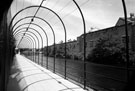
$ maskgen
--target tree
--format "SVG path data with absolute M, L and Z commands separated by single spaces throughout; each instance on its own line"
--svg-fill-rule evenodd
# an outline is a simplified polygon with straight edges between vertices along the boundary
M 92 52 L 92 53 L 89 54 L 87 60 L 90 61 L 98 63 L 107 64 L 118 64 L 122 63 L 121 64 L 125 62 L 125 49 L 124 45 L 121 41 L 121 40 L 115 37 L 110 36 L 106 36 L 106 37 L 99 38 L 95 47 Z
M 65 51 L 64 53 L 65 50 L 64 49 L 64 44 L 59 44 L 59 45 L 56 49 L 56 57 L 63 58 L 64 56 Z

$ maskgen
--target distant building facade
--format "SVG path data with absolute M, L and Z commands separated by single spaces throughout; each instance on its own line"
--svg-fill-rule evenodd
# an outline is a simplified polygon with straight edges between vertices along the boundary
M 91 52 L 95 46 L 97 42 L 99 39 L 100 38 L 104 37 L 105 36 L 112 36 L 121 40 L 121 44 L 122 42 L 124 46 L 125 42 L 125 37 L 126 39 L 125 32 L 125 27 L 124 20 L 123 18 L 119 18 L 119 19 L 114 27 L 112 27 L 96 31 L 90 32 L 86 34 L 86 58 L 90 52 L 91 54 Z M 82 58 L 83 58 L 84 43 L 83 40 L 83 33 L 81 36 L 77 37 L 77 40 L 75 41 L 67 42 L 67 54 L 69 57 L 70 55 L 72 59 L 73 58 L 77 56 L 77 57 Z M 135 16 L 132 14 L 130 18 L 128 18 L 128 30 L 129 44 L 129 48 L 134 51 L 135 51 Z M 62 45 L 63 45 L 64 48 L 64 43 L 61 44 L 56 44 L 56 50 L 61 50 L 63 49 L 59 47 Z M 50 46 L 53 51 L 53 49 L 55 47 L 52 46 Z

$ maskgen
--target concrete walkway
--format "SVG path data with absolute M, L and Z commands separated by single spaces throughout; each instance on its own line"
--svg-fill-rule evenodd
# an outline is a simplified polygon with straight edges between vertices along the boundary
M 9 77 L 15 80 L 17 81 L 15 82 L 11 82 L 11 80 L 8 82 L 10 83 L 7 90 L 12 91 L 11 88 L 12 90 L 15 85 L 17 89 L 16 91 L 18 90 L 19 91 L 85 91 L 87 90 L 84 90 L 84 89 L 61 77 L 42 67 L 36 64 L 30 60 L 18 54 L 16 56 L 16 60 L 14 64 L 14 68 L 18 69 L 14 71 L 16 71 L 17 72 L 12 72 L 11 76 Z M 89 90 L 88 91 L 95 91 L 91 89 Z M 11 85 L 13 85 L 12 88 L 11 87 Z M 13 90 L 14 91 L 16 90 Z

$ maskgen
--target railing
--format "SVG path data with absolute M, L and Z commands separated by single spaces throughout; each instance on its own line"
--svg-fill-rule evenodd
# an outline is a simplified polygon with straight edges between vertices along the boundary
M 62 19 L 56 12 L 49 8 L 44 6 L 42 6 L 43 0 L 40 5 L 25 7 L 27 8 L 22 9 L 15 14 L 12 19 L 10 25 L 11 31 L 13 31 L 14 30 L 12 26 L 13 21 L 16 17 L 18 15 L 22 12 L 28 9 L 33 8 L 37 8 L 37 10 L 33 17 L 31 15 L 32 18 L 26 29 L 26 31 L 24 32 L 22 37 L 17 46 L 18 48 L 24 37 L 28 32 L 28 29 L 30 29 L 30 26 L 36 17 L 37 13 L 40 8 L 48 10 L 54 14 L 60 21 L 62 25 L 64 32 L 65 41 L 64 44 L 64 52 L 63 54 L 65 59 L 55 59 L 55 56 L 54 57 L 54 60 L 48 58 L 48 41 L 47 44 L 47 48 L 46 52 L 47 56 L 46 55 L 46 60 L 40 60 L 43 56 L 42 54 L 40 58 L 38 57 L 40 56 L 36 57 L 36 56 L 39 53 L 32 53 L 35 57 L 32 57 L 34 62 L 36 62 L 41 65 L 46 67 L 48 69 L 52 70 L 53 72 L 61 74 L 65 79 L 67 79 L 69 78 L 77 82 L 81 83 L 84 87 L 85 90 L 87 85 L 88 86 L 97 87 L 113 91 L 118 91 L 122 90 L 129 80 L 130 76 L 130 72 L 133 73 L 129 68 L 129 43 L 128 38 L 127 21 L 127 17 L 125 4 L 124 0 L 122 0 L 123 8 L 124 8 L 125 22 L 125 26 L 126 44 L 126 60 L 127 66 L 124 68 L 120 68 L 108 66 L 95 64 L 90 63 L 86 62 L 86 31 L 85 20 L 82 12 L 81 9 L 78 4 L 75 0 L 72 0 L 72 1 L 76 6 L 80 13 L 83 24 L 83 32 L 84 30 L 83 37 L 83 54 L 82 52 L 83 57 L 83 61 L 71 61 L 66 59 L 67 55 L 66 51 L 67 47 L 67 39 L 66 28 L 64 23 Z M 36 49 L 36 42 L 34 47 L 33 45 L 33 50 L 34 48 Z M 42 49 L 43 47 L 43 41 L 42 43 Z M 54 56 L 55 55 L 55 51 L 54 52 Z M 56 49 L 55 48 L 54 46 L 54 50 Z M 19 22 L 21 20 L 20 18 Z M 36 38 L 37 40 L 39 39 L 37 38 Z M 5 40 L 8 41 L 8 40 L 9 39 Z M 54 41 L 54 45 L 55 45 L 55 43 Z M 39 42 L 37 43 L 39 44 Z M 38 46 L 39 49 L 39 45 Z M 36 59 L 37 57 L 38 59 Z M 54 40 L 55 41 L 55 38 Z
M 119 67 L 108 65 L 99 64 L 87 62 L 86 65 L 86 77 L 87 78 L 84 78 L 83 72 L 84 74 L 83 67 L 83 62 L 78 60 L 68 60 L 67 58 L 67 61 L 66 70 L 67 68 L 66 75 L 67 73 L 66 77 L 69 81 L 70 80 L 83 87 L 84 81 L 86 79 L 86 84 L 86 88 L 91 88 L 99 90 L 99 89 L 105 91 L 103 90 L 112 91 L 123 91 L 128 83 L 127 82 L 127 72 L 126 67 Z M 63 78 L 65 75 L 65 70 L 64 59 L 56 58 L 55 62 L 55 73 L 61 75 Z M 54 62 L 52 57 L 49 57 L 48 60 L 48 69 L 52 71 L 53 73 L 54 67 Z M 131 68 L 129 69 L 130 73 L 130 77 L 135 71 L 135 68 Z M 43 68 L 44 67 L 46 67 L 46 60 L 44 60 Z M 30 59 L 32 59 L 32 56 L 28 55 L 30 56 L 26 56 Z M 46 59 L 45 56 L 43 59 Z M 41 57 L 40 58 L 41 60 Z M 41 64 L 41 61 L 40 62 Z

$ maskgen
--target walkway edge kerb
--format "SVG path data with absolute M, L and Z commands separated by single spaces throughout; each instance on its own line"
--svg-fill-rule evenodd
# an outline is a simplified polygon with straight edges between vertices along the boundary
M 19 80 L 18 84 L 21 86 L 21 90 L 23 91 L 27 89 L 27 91 L 54 91 L 66 90 L 77 91 L 87 91 L 85 90 L 79 86 L 78 86 L 67 80 L 59 76 L 48 70 L 33 62 L 25 57 L 18 54 L 17 53 L 16 57 L 18 64 L 19 67 L 22 73 L 18 76 L 17 75 L 18 82 Z M 26 81 L 26 84 L 23 83 L 23 81 Z M 91 90 L 88 91 L 95 91 L 91 89 Z M 36 70 L 31 70 L 34 69 Z M 39 73 L 40 71 L 40 74 L 38 74 Z M 52 87 L 53 85 L 53 89 Z M 36 73 L 37 71 L 37 74 Z M 35 75 L 32 75 L 33 74 Z M 19 78 L 20 77 L 22 78 Z

